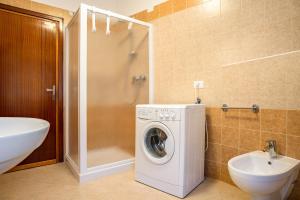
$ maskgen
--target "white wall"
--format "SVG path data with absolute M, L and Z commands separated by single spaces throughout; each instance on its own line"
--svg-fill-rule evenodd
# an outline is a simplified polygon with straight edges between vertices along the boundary
M 81 2 L 84 3 L 95 6 L 100 8 L 109 10 L 125 15 L 131 15 L 143 10 L 147 9 L 151 9 L 154 6 L 162 2 L 167 1 L 165 0 L 31 0 L 41 3 L 61 8 L 72 11 L 76 11 L 78 8 Z
M 167 0 L 117 0 L 117 8 L 119 13 L 125 15 L 131 15 L 143 10 L 148 9 L 146 10 L 151 9 L 156 5 L 166 1 Z

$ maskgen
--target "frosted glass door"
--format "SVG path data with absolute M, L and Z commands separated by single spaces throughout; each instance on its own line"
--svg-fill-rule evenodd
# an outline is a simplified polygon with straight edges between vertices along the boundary
M 135 126 L 135 104 L 148 103 L 149 95 L 149 78 L 148 45 L 148 28 L 135 24 L 130 24 L 112 17 L 110 19 L 110 34 L 106 33 L 107 28 L 106 15 L 96 14 L 96 31 L 92 32 L 92 18 L 90 14 L 88 17 L 88 47 L 88 66 L 87 111 L 87 123 L 88 133 L 87 137 L 88 153 L 88 167 L 96 166 L 133 158 L 134 154 Z

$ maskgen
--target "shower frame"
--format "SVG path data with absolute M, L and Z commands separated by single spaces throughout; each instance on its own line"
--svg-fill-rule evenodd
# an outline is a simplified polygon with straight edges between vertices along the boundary
M 88 151 L 87 144 L 87 66 L 87 27 L 88 11 L 93 12 L 107 16 L 130 22 L 148 27 L 148 54 L 149 76 L 149 103 L 153 103 L 154 97 L 154 79 L 153 48 L 153 28 L 152 24 L 145 22 L 109 11 L 97 8 L 96 7 L 84 4 L 80 4 L 80 7 L 74 16 L 79 15 L 79 38 L 78 45 L 79 43 L 78 62 L 78 106 L 78 165 L 74 162 L 69 153 L 69 81 L 69 48 L 68 50 L 69 42 L 69 34 L 68 29 L 74 20 L 75 17 L 73 17 L 66 28 L 65 39 L 65 51 L 66 53 L 64 77 L 64 132 L 65 150 L 64 154 L 66 164 L 68 165 L 72 172 L 79 181 L 82 182 L 99 177 L 111 174 L 115 172 L 121 171 L 130 167 L 133 166 L 134 158 L 101 165 L 93 167 L 87 167 L 88 160 L 87 155 Z

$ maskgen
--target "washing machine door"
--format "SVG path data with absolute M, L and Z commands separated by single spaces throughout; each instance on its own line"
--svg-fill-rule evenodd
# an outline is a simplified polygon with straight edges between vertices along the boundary
M 175 144 L 173 135 L 171 131 L 163 124 L 159 122 L 152 122 L 145 128 L 142 139 L 144 141 L 141 141 L 142 149 L 145 155 L 152 163 L 160 165 L 167 163 L 172 157 L 174 153 L 174 146 Z

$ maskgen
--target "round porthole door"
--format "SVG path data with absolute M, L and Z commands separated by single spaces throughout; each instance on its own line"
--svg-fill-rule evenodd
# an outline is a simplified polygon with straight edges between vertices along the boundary
M 164 124 L 157 122 L 153 122 L 145 129 L 143 137 L 143 142 L 141 142 L 143 151 L 148 159 L 152 162 L 156 164 L 164 164 L 168 162 L 172 157 L 174 153 L 174 144 L 175 146 L 174 138 L 171 132 Z

